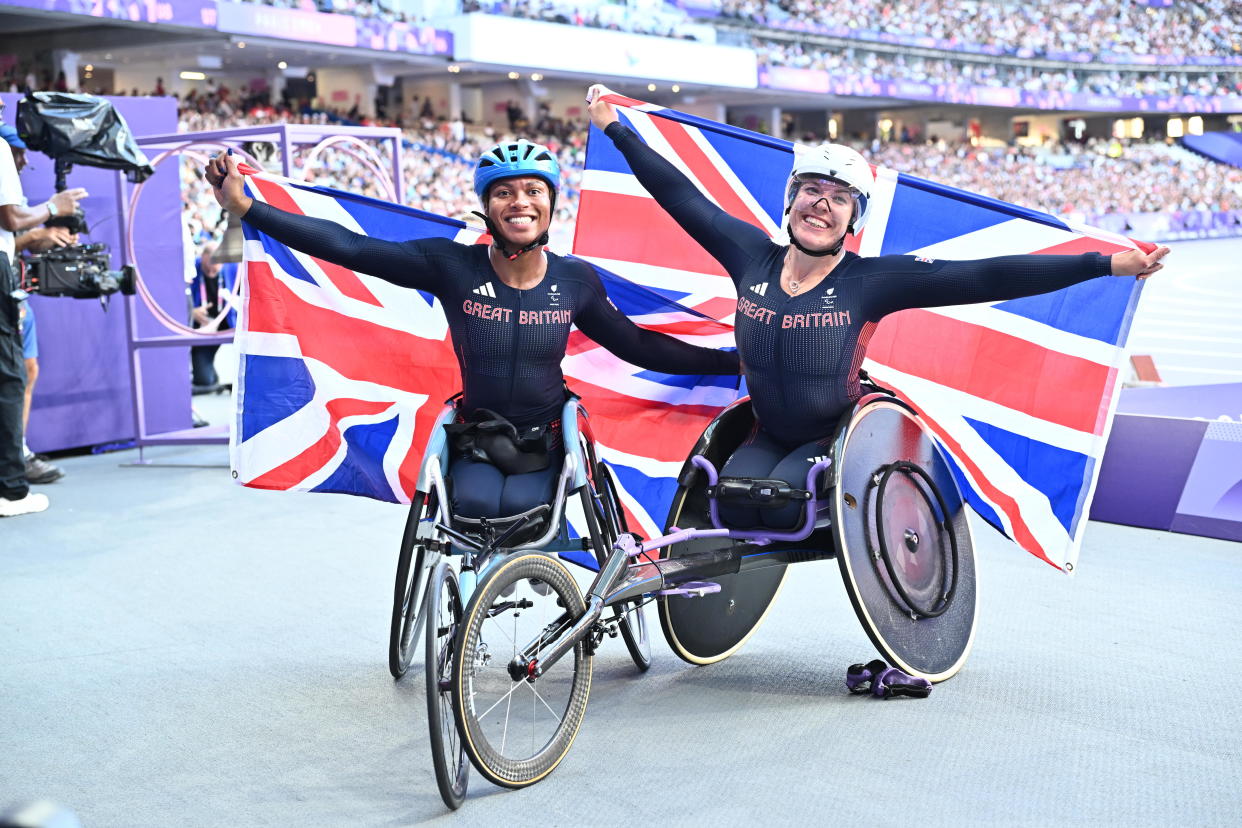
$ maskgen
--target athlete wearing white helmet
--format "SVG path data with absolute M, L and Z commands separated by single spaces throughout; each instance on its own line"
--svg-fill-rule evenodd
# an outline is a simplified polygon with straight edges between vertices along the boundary
M 1161 247 L 1148 254 L 1136 249 L 1108 257 L 1094 252 L 1078 256 L 1010 256 L 972 261 L 939 261 L 929 257 L 895 256 L 861 257 L 843 247 L 847 235 L 862 231 L 873 209 L 874 175 L 863 157 L 847 147 L 828 144 L 799 154 L 787 186 L 785 225 L 791 244 L 779 245 L 757 226 L 729 215 L 621 121 L 600 87 L 589 92 L 591 120 L 614 142 L 640 183 L 690 236 L 721 264 L 734 282 L 738 297 L 734 331 L 758 427 L 723 465 L 722 474 L 733 477 L 781 479 L 800 489 L 815 458 L 827 454 L 838 418 L 862 395 L 858 370 L 874 327 L 887 314 L 907 308 L 983 302 L 1039 294 L 1110 273 L 1144 278 L 1157 270 L 1168 248 Z M 720 504 L 720 516 L 734 526 L 790 528 L 801 514 L 799 505 L 764 511 Z
M 785 212 L 785 228 L 792 245 L 804 253 L 813 257 L 831 256 L 840 252 L 847 234 L 861 232 L 870 214 L 874 175 L 870 166 L 860 153 L 846 146 L 835 144 L 825 144 L 798 152 L 787 186 Z M 791 217 L 794 205 L 799 199 L 817 206 L 820 201 L 833 202 L 841 209 L 851 208 L 851 218 L 835 244 L 820 248 L 807 247 L 792 230 Z M 805 214 L 800 214 L 799 219 L 805 224 Z

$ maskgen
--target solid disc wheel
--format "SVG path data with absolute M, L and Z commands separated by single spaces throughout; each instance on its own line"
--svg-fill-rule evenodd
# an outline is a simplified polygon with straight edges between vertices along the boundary
M 447 562 L 443 561 L 437 565 L 429 583 L 424 614 L 426 629 L 425 679 L 431 747 L 437 783 L 443 800 L 449 808 L 456 810 L 464 801 L 469 779 L 469 760 L 461 741 L 452 706 L 451 678 L 455 656 L 454 649 L 463 608 L 457 575 Z
M 424 602 L 424 593 L 431 568 L 437 556 L 429 553 L 420 536 L 427 532 L 422 519 L 433 511 L 434 501 L 429 505 L 424 493 L 416 493 L 407 521 L 399 556 L 394 587 L 394 596 L 390 626 L 389 669 L 394 678 L 399 679 L 405 674 L 412 658 L 421 624 L 420 611 Z
M 685 661 L 699 665 L 711 664 L 723 660 L 739 650 L 761 625 L 784 581 L 787 566 L 772 566 L 743 573 L 714 576 L 709 579 L 722 587 L 718 593 L 692 598 L 673 596 L 661 597 L 658 601 L 659 616 L 665 637 L 672 650 Z M 685 509 L 685 491 L 679 493 L 668 523 L 683 528 L 709 528 L 710 522 L 705 518 L 697 518 Z M 721 548 L 718 540 L 707 539 L 678 543 L 665 548 L 664 557 L 673 558 L 697 552 L 713 551 Z
M 581 641 L 538 678 L 512 677 L 509 664 L 522 652 L 537 661 L 557 632 L 584 613 L 583 599 L 569 571 L 556 559 L 532 553 L 502 563 L 480 583 L 466 608 L 452 680 L 453 703 L 464 744 L 476 768 L 494 784 L 515 788 L 531 785 L 550 773 L 568 753 L 585 713 L 590 688 L 592 659 L 585 641 Z
M 911 412 L 894 402 L 882 401 L 859 407 L 838 442 L 835 464 L 838 485 L 833 495 L 834 522 L 838 536 L 838 560 L 847 593 L 862 627 L 886 661 L 906 672 L 939 683 L 960 671 L 969 653 L 977 626 L 976 563 L 965 502 L 956 486 L 951 467 L 936 442 Z

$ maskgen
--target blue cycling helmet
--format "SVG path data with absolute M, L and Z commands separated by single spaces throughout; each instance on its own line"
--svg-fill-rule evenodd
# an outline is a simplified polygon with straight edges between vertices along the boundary
M 559 187 L 559 165 L 554 154 L 545 146 L 521 139 L 511 142 L 501 143 L 484 152 L 480 158 L 474 174 L 474 190 L 481 201 L 486 201 L 485 196 L 490 186 L 497 181 L 507 178 L 526 176 L 536 176 L 546 181 L 551 188 L 553 204 Z

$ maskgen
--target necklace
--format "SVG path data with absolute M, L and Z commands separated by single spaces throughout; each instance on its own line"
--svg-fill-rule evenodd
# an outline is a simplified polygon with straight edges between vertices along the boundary
M 800 287 L 800 283 L 795 280 L 791 280 L 789 285 L 791 293 L 795 294 L 799 291 Z

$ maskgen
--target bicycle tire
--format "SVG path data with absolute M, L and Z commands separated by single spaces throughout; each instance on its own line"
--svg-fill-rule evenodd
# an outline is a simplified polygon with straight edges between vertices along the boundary
M 470 766 L 468 756 L 462 744 L 451 700 L 451 678 L 457 634 L 463 612 L 460 588 L 456 573 L 448 563 L 442 560 L 435 568 L 429 581 L 424 611 L 426 648 L 424 666 L 431 749 L 437 784 L 444 803 L 452 810 L 458 809 L 464 801 L 468 787 Z
M 402 539 L 394 585 L 394 595 L 390 626 L 388 661 L 390 672 L 395 679 L 401 679 L 406 672 L 412 659 L 422 619 L 420 610 L 424 601 L 424 593 L 434 556 L 428 554 L 426 546 L 418 542 L 418 527 L 423 515 L 431 509 L 425 509 L 429 502 L 433 505 L 435 500 L 417 491 L 411 505 Z
M 467 606 L 459 635 L 459 657 L 455 660 L 452 683 L 453 703 L 463 743 L 474 766 L 491 782 L 509 788 L 523 788 L 541 780 L 561 762 L 571 746 L 584 717 L 590 688 L 593 659 L 586 641 L 581 641 L 538 680 L 512 679 L 507 666 L 519 647 L 538 639 L 540 632 L 563 620 L 577 618 L 585 611 L 582 596 L 568 569 L 556 559 L 537 553 L 517 556 L 497 567 L 478 585 Z M 527 728 L 513 714 L 513 698 L 524 684 L 531 689 L 530 755 L 518 755 L 517 741 L 525 738 Z M 528 608 L 534 609 L 523 622 L 529 630 L 516 631 L 520 617 Z M 493 658 L 489 641 L 499 642 L 504 648 Z M 513 749 L 508 746 L 511 717 L 513 721 Z M 549 732 L 541 746 L 537 730 Z M 511 619 L 515 633 L 507 631 Z M 549 713 L 556 725 L 548 723 Z
M 615 618 L 622 637 L 633 662 L 640 672 L 646 672 L 650 668 L 652 661 L 649 632 L 642 600 L 638 599 L 614 607 Z M 628 532 L 624 511 L 616 490 L 616 485 L 611 468 L 601 462 L 594 477 L 600 490 L 600 499 L 603 510 L 605 533 L 611 546 L 621 534 Z

